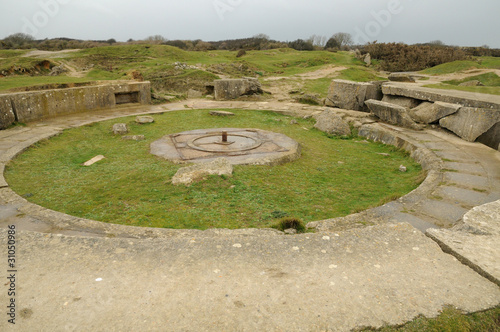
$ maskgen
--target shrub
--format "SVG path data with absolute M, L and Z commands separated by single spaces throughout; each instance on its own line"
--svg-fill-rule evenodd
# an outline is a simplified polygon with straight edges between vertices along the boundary
M 296 232 L 302 233 L 300 232 L 305 232 L 306 228 L 302 220 L 297 218 L 291 217 L 287 217 L 280 219 L 276 225 L 276 229 L 283 231 L 287 229 L 294 229 L 298 231 Z
M 370 53 L 371 57 L 381 61 L 380 64 L 381 69 L 393 72 L 400 71 L 417 71 L 436 66 L 445 63 L 454 61 L 467 59 L 468 55 L 463 49 L 457 47 L 445 46 L 441 46 L 437 47 L 432 45 L 408 45 L 401 43 L 378 43 L 374 42 L 366 45 L 362 48 L 362 53 Z
M 246 55 L 246 51 L 244 50 L 239 50 L 236 56 L 238 58 L 242 57 L 242 56 Z
M 314 49 L 314 47 L 312 43 L 301 39 L 298 39 L 294 41 L 289 43 L 289 47 L 300 51 L 313 51 Z

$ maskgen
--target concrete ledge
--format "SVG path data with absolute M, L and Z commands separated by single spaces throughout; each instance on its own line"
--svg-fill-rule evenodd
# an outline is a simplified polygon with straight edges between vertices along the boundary
M 370 209 L 344 217 L 337 218 L 318 221 L 308 223 L 307 227 L 323 232 L 342 230 L 344 228 L 352 228 L 354 224 L 364 228 L 366 222 L 373 224 L 385 223 L 389 220 L 394 221 L 406 221 L 422 230 L 436 226 L 414 217 L 400 213 L 404 208 L 404 204 L 409 203 L 413 204 L 422 201 L 434 191 L 443 178 L 442 170 L 443 166 L 442 160 L 429 150 L 417 142 L 410 139 L 399 133 L 395 130 L 391 130 L 378 124 L 369 124 L 361 127 L 358 134 L 359 136 L 367 138 L 376 142 L 381 142 L 387 145 L 391 145 L 409 152 L 411 157 L 421 165 L 423 169 L 427 171 L 427 175 L 424 181 L 419 187 L 400 199 L 375 208 Z
M 115 82 L 108 84 L 62 89 L 24 92 L 0 95 L 0 128 L 6 128 L 15 121 L 25 123 L 47 118 L 68 114 L 106 108 L 112 108 L 117 105 L 130 103 L 151 104 L 150 82 Z
M 454 90 L 435 89 L 417 86 L 413 84 L 391 83 L 386 83 L 382 85 L 382 91 L 384 95 L 402 96 L 424 101 L 436 102 L 437 101 L 455 104 L 459 104 L 463 106 L 470 107 L 494 109 L 500 109 L 500 96 Z

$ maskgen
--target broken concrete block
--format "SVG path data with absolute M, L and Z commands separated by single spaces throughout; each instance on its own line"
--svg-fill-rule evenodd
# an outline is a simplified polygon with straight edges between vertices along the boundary
M 323 112 L 315 117 L 317 121 L 314 127 L 319 130 L 331 135 L 342 136 L 350 136 L 351 132 L 349 125 L 338 115 L 332 110 L 327 109 Z
M 369 100 L 365 103 L 373 114 L 374 114 L 382 120 L 388 123 L 400 126 L 417 130 L 422 128 L 412 120 L 408 113 L 408 109 L 401 106 L 396 105 L 385 102 L 373 100 Z
M 410 113 L 411 117 L 416 121 L 422 123 L 429 124 L 434 123 L 445 117 L 455 113 L 462 107 L 461 105 L 441 102 L 431 103 L 425 102 L 417 107 L 412 109 Z
M 400 106 L 411 109 L 416 107 L 421 104 L 422 101 L 411 98 L 399 96 L 385 95 L 384 94 L 382 101 Z
M 112 129 L 114 134 L 117 135 L 123 135 L 128 133 L 129 131 L 127 125 L 124 123 L 116 123 L 118 124 L 114 124 Z
M 487 132 L 500 121 L 500 109 L 487 109 L 479 108 L 463 107 L 457 112 L 440 120 L 440 126 L 450 130 L 465 140 L 473 142 L 483 134 Z
M 263 93 L 262 88 L 260 83 L 257 79 L 253 78 L 245 78 L 241 79 L 227 79 L 217 80 L 214 82 L 215 100 L 229 100 L 236 99 L 242 96 L 247 95 L 259 94 Z
M 209 175 L 220 175 L 232 176 L 233 171 L 233 167 L 230 163 L 227 158 L 218 158 L 211 162 L 202 163 L 191 166 L 180 168 L 177 172 L 172 179 L 172 185 L 184 185 L 188 186 L 195 182 L 199 181 L 203 179 Z

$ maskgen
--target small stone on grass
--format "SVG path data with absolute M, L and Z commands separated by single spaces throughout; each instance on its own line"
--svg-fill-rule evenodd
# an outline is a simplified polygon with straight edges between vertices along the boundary
M 102 155 L 99 155 L 95 157 L 84 163 L 83 166 L 90 166 L 106 158 Z
M 147 124 L 152 123 L 154 122 L 154 118 L 150 116 L 137 116 L 136 119 L 136 123 L 141 124 Z

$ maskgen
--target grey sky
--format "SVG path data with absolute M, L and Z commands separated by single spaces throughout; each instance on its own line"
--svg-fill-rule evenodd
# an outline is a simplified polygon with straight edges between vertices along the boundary
M 488 45 L 500 49 L 500 0 L 317 0 L 313 1 L 299 0 L 186 0 L 182 1 L 160 0 L 0 0 L 0 11 L 3 15 L 0 24 L 0 39 L 18 31 L 34 35 L 38 39 L 60 37 L 103 40 L 114 38 L 119 41 L 144 38 L 151 35 L 161 35 L 168 39 L 201 39 L 209 41 L 250 37 L 259 33 L 265 33 L 273 39 L 285 41 L 307 38 L 314 34 L 328 37 L 337 32 L 349 32 L 360 44 L 368 41 L 417 43 L 439 40 L 451 45 L 470 46 Z

